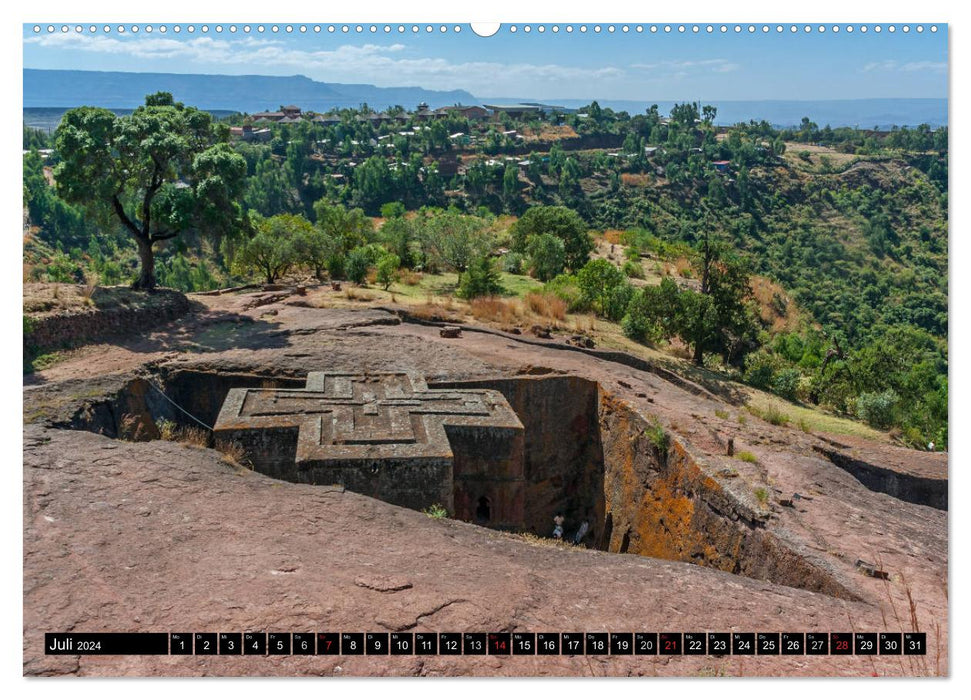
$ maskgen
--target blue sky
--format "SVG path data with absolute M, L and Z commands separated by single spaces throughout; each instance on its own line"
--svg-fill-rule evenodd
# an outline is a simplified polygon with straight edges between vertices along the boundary
M 206 34 L 197 23 L 195 33 L 158 30 L 119 33 L 115 24 L 110 32 L 62 31 L 34 33 L 32 25 L 24 25 L 24 67 L 152 72 L 281 75 L 302 74 L 319 81 L 466 90 L 480 97 L 531 97 L 537 99 L 697 100 L 830 99 L 906 97 L 948 97 L 947 32 L 945 24 L 936 32 L 888 32 L 845 32 L 815 32 L 775 32 L 736 33 L 704 32 L 669 33 L 604 32 L 552 31 L 511 33 L 507 24 L 492 38 L 477 37 L 465 24 L 460 33 L 421 32 L 385 33 L 381 24 L 377 33 L 338 32 L 300 33 L 230 33 L 228 23 L 219 34 L 211 24 Z

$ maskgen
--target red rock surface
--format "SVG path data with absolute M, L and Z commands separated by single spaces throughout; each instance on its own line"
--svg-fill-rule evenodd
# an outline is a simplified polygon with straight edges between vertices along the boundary
M 24 512 L 24 673 L 31 675 L 873 675 L 933 675 L 947 673 L 947 513 L 869 490 L 814 450 L 820 438 L 751 418 L 745 426 L 714 413 L 737 408 L 646 371 L 575 352 L 477 332 L 446 340 L 435 328 L 402 323 L 386 312 L 311 309 L 276 302 L 247 310 L 251 295 L 217 299 L 211 311 L 122 345 L 91 347 L 31 379 L 25 393 Z M 430 381 L 506 376 L 540 370 L 577 374 L 593 380 L 638 411 L 655 415 L 713 471 L 731 467 L 740 499 L 758 485 L 769 492 L 767 531 L 830 573 L 861 600 L 852 602 L 685 563 L 544 544 L 450 520 L 441 521 L 349 492 L 280 482 L 229 466 L 213 451 L 162 441 L 133 443 L 43 426 L 138 369 L 159 361 L 175 367 L 299 373 L 330 368 L 393 370 L 405 366 L 424 372 Z M 930 650 L 927 658 L 851 657 L 582 657 L 510 658 L 488 657 L 46 657 L 41 651 L 44 631 L 69 631 L 786 631 L 911 630 L 908 590 Z M 901 465 L 946 479 L 946 457 L 854 440 L 849 449 L 887 468 Z M 727 438 L 759 457 L 756 465 L 725 457 Z M 890 573 L 889 582 L 864 576 L 854 564 L 861 558 Z M 805 496 L 791 508 L 778 504 L 795 493 Z

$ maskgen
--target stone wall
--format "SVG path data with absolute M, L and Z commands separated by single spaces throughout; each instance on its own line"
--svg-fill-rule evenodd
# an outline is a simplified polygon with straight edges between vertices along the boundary
M 96 307 L 30 316 L 30 332 L 25 334 L 23 339 L 25 352 L 33 352 L 74 346 L 97 341 L 113 336 L 139 333 L 183 315 L 189 311 L 190 303 L 185 295 L 173 290 L 161 289 L 153 293 L 150 304 L 137 304 L 100 309 Z
M 521 530 L 525 526 L 524 459 L 524 430 L 518 430 L 446 425 L 445 429 L 453 452 L 453 466 L 451 472 L 453 501 L 449 510 L 456 519 L 473 522 L 495 528 Z
M 271 376 L 250 374 L 242 372 L 213 372 L 186 370 L 168 372 L 163 367 L 160 371 L 160 382 L 166 393 L 170 398 L 209 426 L 214 425 L 230 388 L 298 388 L 305 385 L 306 376 Z
M 586 541 L 599 547 L 604 517 L 603 457 L 597 420 L 598 386 L 596 382 L 573 376 L 538 376 L 433 384 L 437 388 L 479 387 L 499 390 L 522 421 L 525 431 L 524 460 L 524 530 L 547 537 L 553 530 L 553 516 L 561 511 L 566 519 L 566 535 L 571 536 L 586 518 L 591 528 Z

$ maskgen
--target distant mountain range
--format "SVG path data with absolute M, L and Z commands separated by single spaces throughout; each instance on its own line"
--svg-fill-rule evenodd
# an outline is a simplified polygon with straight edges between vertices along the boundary
M 399 104 L 411 110 L 421 101 L 433 108 L 457 104 L 502 104 L 536 100 L 532 97 L 494 98 L 477 97 L 464 90 L 443 91 L 418 87 L 381 87 L 365 84 L 323 83 L 303 76 L 217 75 L 23 69 L 25 122 L 47 127 L 51 116 L 64 109 L 82 105 L 96 105 L 118 110 L 131 109 L 143 103 L 145 95 L 161 90 L 171 92 L 178 101 L 216 112 L 234 111 L 251 112 L 276 109 L 282 105 L 295 104 L 305 110 L 324 111 L 337 107 L 357 107 L 365 103 L 378 111 Z M 935 128 L 948 124 L 948 100 L 943 98 L 883 98 L 842 100 L 699 100 L 717 106 L 717 124 L 730 124 L 752 120 L 765 120 L 777 127 L 797 125 L 804 116 L 821 125 L 884 129 L 894 126 L 914 126 L 926 123 Z M 669 113 L 674 101 L 599 99 L 600 106 L 639 114 L 655 102 L 663 114 Z M 590 99 L 565 98 L 541 101 L 548 104 L 576 108 L 589 104 Z M 42 120 L 38 108 L 46 108 Z
M 296 104 L 305 110 L 326 111 L 335 107 L 359 107 L 363 102 L 379 110 L 398 104 L 413 110 L 419 102 L 426 102 L 433 108 L 456 104 L 473 104 L 477 98 L 463 90 L 440 91 L 414 87 L 384 88 L 366 84 L 346 84 L 318 82 L 303 76 L 218 75 L 23 69 L 24 93 L 23 108 L 73 107 L 83 105 L 94 105 L 117 109 L 133 108 L 144 103 L 145 95 L 160 91 L 170 91 L 178 101 L 205 109 L 250 112 L 278 109 L 281 105 Z

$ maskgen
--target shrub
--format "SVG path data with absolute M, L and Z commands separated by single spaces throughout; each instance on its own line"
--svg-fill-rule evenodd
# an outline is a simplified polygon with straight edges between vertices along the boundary
M 743 450 L 736 453 L 736 457 L 740 460 L 749 463 L 758 464 L 758 459 L 752 452 Z
M 503 257 L 502 266 L 504 271 L 510 274 L 522 274 L 524 267 L 524 258 L 520 253 L 514 252 L 509 252 Z
M 814 385 L 814 381 L 812 376 L 805 375 L 801 375 L 799 381 L 796 391 L 796 395 L 797 399 L 804 402 L 809 401 L 812 394 L 812 390 Z
M 344 255 L 339 253 L 336 253 L 327 260 L 327 267 L 328 273 L 331 278 L 337 280 L 345 278 L 345 269 L 346 259 Z
M 793 368 L 785 368 L 776 372 L 772 379 L 772 387 L 774 392 L 783 397 L 789 400 L 796 400 L 799 387 L 802 376 L 798 370 Z
M 220 440 L 215 443 L 214 448 L 223 454 L 222 461 L 233 466 L 245 469 L 252 469 L 245 449 L 238 441 L 232 441 Z
M 387 253 L 378 260 L 376 272 L 376 281 L 387 291 L 393 283 L 398 280 L 398 272 L 401 262 L 399 257 L 392 253 Z
M 344 295 L 348 300 L 361 301 L 372 301 L 374 297 L 367 293 L 359 290 L 356 290 L 350 287 L 346 287 L 344 290 Z
M 644 433 L 645 435 L 661 456 L 666 456 L 669 447 L 670 437 L 655 416 L 650 422 Z
M 404 204 L 400 202 L 389 202 L 384 204 L 380 208 L 380 213 L 382 218 L 389 219 L 399 218 L 404 216 L 406 212 L 406 208 Z
M 177 424 L 170 420 L 164 419 L 160 419 L 156 424 L 161 440 L 175 441 L 178 428 Z
M 606 307 L 604 310 L 604 316 L 611 321 L 618 322 L 624 315 L 635 293 L 634 287 L 625 281 L 611 290 Z
M 745 408 L 753 415 L 760 418 L 773 425 L 780 426 L 787 424 L 791 419 L 787 414 L 775 407 L 771 406 L 763 410 L 761 410 L 754 406 L 749 405 Z
M 345 264 L 347 277 L 353 282 L 357 284 L 362 284 L 366 281 L 369 271 L 378 261 L 382 256 L 387 254 L 385 250 L 377 245 L 372 244 L 355 248 L 348 253 Z
M 464 273 L 460 275 L 459 285 L 456 294 L 461 298 L 468 300 L 484 296 L 494 296 L 503 293 L 500 274 L 491 258 L 483 256 L 475 259 Z
M 622 265 L 622 273 L 629 278 L 633 278 L 640 279 L 644 277 L 643 268 L 639 261 L 629 260 Z
M 586 311 L 589 307 L 581 292 L 577 281 L 576 276 L 563 274 L 558 276 L 544 285 L 544 292 L 552 293 L 561 299 L 567 304 L 567 308 L 570 313 L 574 313 Z
M 399 270 L 399 281 L 406 286 L 416 286 L 420 284 L 422 279 L 422 273 L 410 270 Z
M 438 520 L 443 519 L 448 517 L 448 512 L 446 508 L 440 504 L 437 503 L 422 509 L 422 514 L 423 513 L 430 518 Z
M 856 398 L 856 415 L 862 420 L 874 428 L 883 429 L 889 428 L 893 424 L 894 412 L 900 397 L 891 389 L 881 392 L 863 392 Z
M 364 284 L 370 264 L 370 260 L 364 248 L 355 248 L 347 255 L 346 260 L 345 269 L 348 279 L 357 284 Z
M 657 327 L 655 323 L 643 315 L 632 311 L 628 311 L 621 320 L 621 328 L 624 335 L 629 338 L 638 342 L 650 341 L 655 342 L 659 335 Z
M 761 389 L 770 389 L 773 384 L 774 375 L 779 365 L 778 359 L 770 353 L 763 350 L 759 350 L 748 355 L 745 359 L 745 368 L 744 379 L 748 384 Z
M 161 439 L 199 447 L 207 447 L 209 443 L 209 433 L 201 428 L 193 426 L 180 426 L 173 421 L 162 419 L 155 424 Z M 128 427 L 136 426 L 136 435 L 144 435 L 144 427 L 131 415 L 126 415 L 124 421 Z
M 622 329 L 627 336 L 640 342 L 649 341 L 655 343 L 674 334 L 674 318 L 678 308 L 679 293 L 674 282 L 670 280 L 664 280 L 659 287 L 643 287 L 632 294 L 621 322 Z
M 209 443 L 209 432 L 203 428 L 191 426 L 188 426 L 181 429 L 178 441 L 183 444 L 199 447 L 208 447 Z

